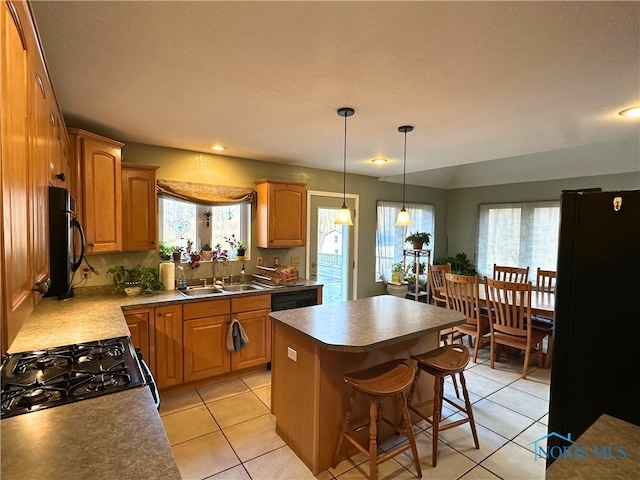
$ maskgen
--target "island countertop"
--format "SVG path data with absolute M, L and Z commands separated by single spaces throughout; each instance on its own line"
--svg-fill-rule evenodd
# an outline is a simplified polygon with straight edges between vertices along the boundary
M 370 351 L 464 323 L 467 319 L 463 314 L 423 303 L 388 295 L 384 295 L 345 302 L 286 310 L 270 313 L 270 317 L 275 321 L 311 339 L 326 350 L 355 353 Z

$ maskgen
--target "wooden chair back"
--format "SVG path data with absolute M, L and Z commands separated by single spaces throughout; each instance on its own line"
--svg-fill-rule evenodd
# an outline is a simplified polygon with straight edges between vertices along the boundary
M 529 322 L 526 320 L 531 318 L 531 298 L 532 286 L 530 282 L 525 283 L 515 282 L 506 282 L 484 277 L 486 300 L 492 333 L 497 332 L 520 337 L 526 337 L 530 336 Z
M 536 290 L 540 292 L 551 293 L 555 293 L 555 289 L 556 271 L 544 270 L 537 268 L 536 285 Z
M 501 281 L 507 282 L 528 283 L 529 267 L 519 267 L 501 266 L 494 264 L 493 271 L 493 279 Z
M 437 306 L 446 307 L 446 298 L 444 280 L 444 275 L 451 272 L 451 264 L 447 263 L 442 265 L 428 265 L 428 279 L 434 304 Z
M 447 300 L 447 308 L 463 313 L 467 318 L 467 323 L 473 324 L 477 324 L 480 318 L 479 297 L 479 280 L 477 275 L 473 276 L 469 276 L 447 273 L 444 276 L 446 300 Z

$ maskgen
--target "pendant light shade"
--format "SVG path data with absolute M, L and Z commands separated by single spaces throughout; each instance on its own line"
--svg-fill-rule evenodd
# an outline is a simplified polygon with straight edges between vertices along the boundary
M 344 118 L 344 137 L 343 160 L 343 204 L 334 223 L 340 225 L 345 225 L 352 226 L 353 224 L 350 211 L 346 205 L 346 153 L 347 131 L 347 117 L 351 116 L 355 113 L 354 108 L 344 107 L 337 110 L 338 115 Z
M 398 132 L 404 133 L 404 142 L 403 165 L 403 193 L 402 208 L 398 215 L 395 226 L 410 226 L 412 223 L 408 212 L 405 207 L 405 199 L 406 177 L 406 133 L 413 131 L 413 126 L 402 126 L 398 128 Z

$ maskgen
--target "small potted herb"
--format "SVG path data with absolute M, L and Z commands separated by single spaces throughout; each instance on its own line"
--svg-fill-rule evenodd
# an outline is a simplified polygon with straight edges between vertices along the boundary
M 229 237 L 224 237 L 224 239 L 229 245 L 232 251 L 235 250 L 238 260 L 244 260 L 247 246 L 245 243 L 240 240 L 236 239 L 235 234 L 233 234 Z
M 175 263 L 179 263 L 181 262 L 182 250 L 180 246 L 177 245 L 173 247 L 173 252 L 172 254 L 173 260 Z
M 401 284 L 404 280 L 405 269 L 405 265 L 402 262 L 393 264 L 392 269 L 391 283 Z
M 415 232 L 406 237 L 405 241 L 412 243 L 413 249 L 417 250 L 421 250 L 424 245 L 429 245 L 430 241 L 430 234 L 425 232 Z
M 207 261 L 211 261 L 212 257 L 212 248 L 210 244 L 208 243 L 204 243 L 201 248 L 202 260 Z
M 158 249 L 161 261 L 169 261 L 171 260 L 174 249 L 173 245 L 160 241 L 159 244 Z

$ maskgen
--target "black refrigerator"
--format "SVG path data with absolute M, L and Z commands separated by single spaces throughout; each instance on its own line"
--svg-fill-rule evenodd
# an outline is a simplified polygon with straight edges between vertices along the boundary
M 554 433 L 566 437 L 569 433 L 574 441 L 603 413 L 640 426 L 640 190 L 609 192 L 593 189 L 580 191 L 563 191 L 561 202 L 561 218 L 558 256 L 554 336 L 548 428 L 550 434 Z M 569 445 L 556 435 L 548 437 L 548 447 Z M 549 457 L 547 467 L 555 460 Z

